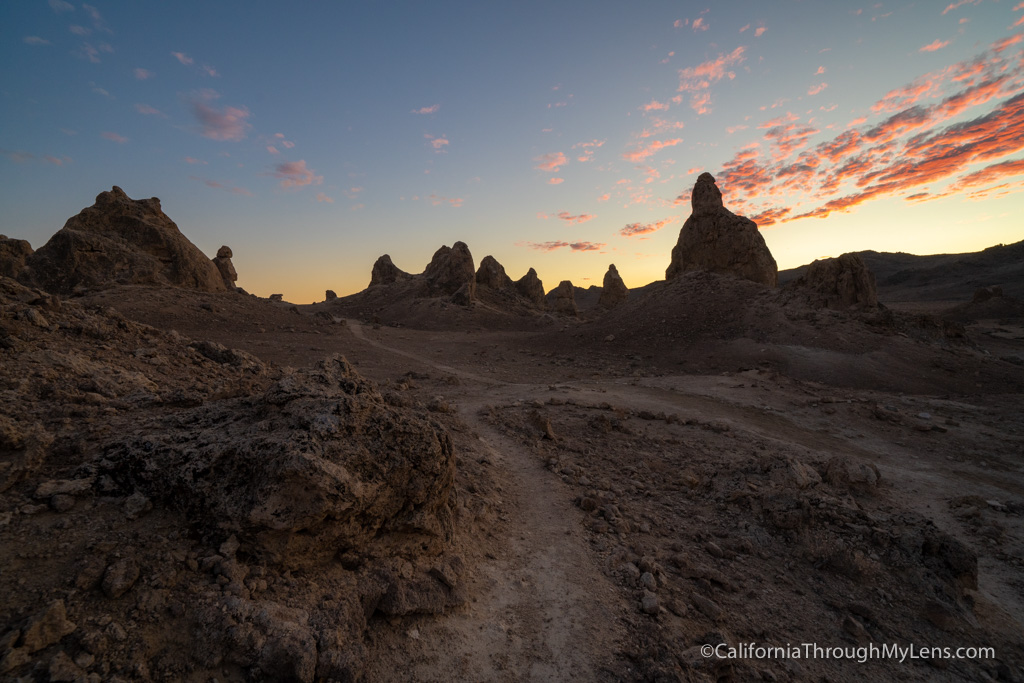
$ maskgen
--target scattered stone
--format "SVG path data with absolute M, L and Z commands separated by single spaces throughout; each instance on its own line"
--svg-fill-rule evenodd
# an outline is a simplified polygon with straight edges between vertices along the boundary
M 691 593 L 691 600 L 696 608 L 707 617 L 716 621 L 722 612 L 722 608 L 715 602 L 697 593 Z
M 705 172 L 698 177 L 691 196 L 692 213 L 682 227 L 677 244 L 673 249 L 671 263 L 666 272 L 666 280 L 671 280 L 688 271 L 701 270 L 733 275 L 772 287 L 777 286 L 778 272 L 777 265 L 755 223 L 724 208 L 722 195 L 710 173 Z
M 130 558 L 123 558 L 108 566 L 102 580 L 101 588 L 108 598 L 115 599 L 120 597 L 130 590 L 140 575 L 140 570 L 138 564 Z
M 53 682 L 71 682 L 83 680 L 85 676 L 85 672 L 61 649 L 51 660 L 48 670 L 49 680 Z
M 657 595 L 649 590 L 645 590 L 641 600 L 641 609 L 645 614 L 652 615 L 657 615 L 660 611 L 660 603 Z
M 35 490 L 34 497 L 38 499 L 49 498 L 55 495 L 77 495 L 87 491 L 93 486 L 94 478 L 89 478 L 70 480 L 49 480 L 42 483 Z
M 126 517 L 133 520 L 141 516 L 153 508 L 152 503 L 143 493 L 136 491 L 126 498 L 123 508 Z
M 63 600 L 56 600 L 43 612 L 32 617 L 21 633 L 20 644 L 17 648 L 12 641 L 11 647 L 0 664 L 0 674 L 4 674 L 30 661 L 30 655 L 46 648 L 58 642 L 63 638 L 76 630 L 77 626 L 67 619 L 65 608 Z

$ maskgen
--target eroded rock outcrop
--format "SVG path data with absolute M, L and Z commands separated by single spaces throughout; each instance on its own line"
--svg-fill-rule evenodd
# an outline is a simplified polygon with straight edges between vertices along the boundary
M 231 260 L 233 256 L 232 250 L 226 245 L 220 247 L 213 262 L 221 275 L 226 288 L 230 291 L 236 289 L 237 273 Z
M 698 177 L 691 196 L 692 212 L 682 227 L 678 241 L 672 252 L 671 263 L 666 272 L 666 280 L 670 280 L 688 271 L 700 270 L 733 275 L 773 287 L 777 285 L 778 275 L 777 265 L 755 223 L 747 218 L 734 214 L 724 207 L 721 194 L 712 175 L 705 172 Z
M 510 277 L 508 277 L 504 268 L 493 256 L 489 255 L 482 260 L 479 268 L 476 273 L 476 281 L 477 285 L 491 288 L 497 290 L 509 290 L 514 289 L 514 284 Z
M 547 308 L 554 312 L 570 316 L 578 316 L 579 311 L 575 301 L 575 290 L 570 280 L 560 281 L 559 285 L 546 295 Z
M 427 284 L 430 296 L 453 296 L 456 303 L 465 305 L 475 296 L 476 276 L 473 258 L 466 244 L 460 241 L 454 243 L 451 247 L 443 246 L 436 251 L 422 275 Z
M 412 277 L 411 275 L 395 266 L 391 259 L 390 255 L 384 254 L 376 260 L 372 268 L 370 286 L 391 284 L 397 281 Z
M 870 308 L 878 305 L 875 277 L 858 254 L 848 253 L 835 258 L 816 260 L 810 264 L 806 272 L 789 286 L 796 290 L 803 293 L 809 298 L 811 305 L 838 310 L 844 310 L 854 307 Z
M 360 547 L 382 532 L 399 532 L 424 547 L 427 538 L 439 545 L 452 535 L 451 493 L 455 468 L 451 439 L 445 430 L 405 409 L 390 407 L 371 383 L 357 374 L 342 357 L 332 356 L 313 369 L 289 372 L 260 396 L 208 405 L 145 425 L 135 435 L 112 442 L 105 449 L 106 474 L 127 491 L 137 490 L 172 507 L 184 507 L 190 519 L 235 533 L 243 551 L 283 566 L 298 566 L 325 561 L 347 548 Z M 196 476 L 201 472 L 216 472 L 216 476 Z
M 604 276 L 602 289 L 599 300 L 599 305 L 606 308 L 610 308 L 618 305 L 625 301 L 628 297 L 628 289 L 621 278 L 614 264 L 610 264 L 608 270 Z
M 33 252 L 29 241 L 6 237 L 5 235 L 0 235 L 0 276 L 16 278 L 24 266 L 27 259 Z
M 184 236 L 173 221 L 163 212 L 158 198 L 132 200 L 116 185 L 112 190 L 98 194 L 95 204 L 74 216 L 45 244 L 28 257 L 22 279 L 51 292 L 64 294 L 73 292 L 77 288 L 92 288 L 113 284 L 146 284 L 178 286 L 212 292 L 225 291 L 224 281 L 215 264 Z
M 530 302 L 541 308 L 545 306 L 546 301 L 543 283 L 539 278 L 534 268 L 530 268 L 526 274 L 521 278 L 514 282 L 514 287 L 519 294 Z

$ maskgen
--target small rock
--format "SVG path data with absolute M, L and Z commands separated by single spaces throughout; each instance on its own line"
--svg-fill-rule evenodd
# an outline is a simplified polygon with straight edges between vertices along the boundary
M 708 553 L 717 558 L 722 558 L 724 554 L 723 550 L 716 544 L 712 542 L 708 542 L 705 547 Z
M 123 507 L 125 515 L 130 519 L 134 520 L 153 508 L 152 503 L 145 495 L 137 490 L 126 499 Z
M 234 556 L 240 545 L 236 535 L 233 534 L 219 546 L 219 553 L 223 556 L 229 558 Z
M 645 614 L 654 615 L 658 614 L 660 610 L 660 605 L 657 595 L 649 591 L 645 590 L 641 602 L 641 609 Z
M 73 496 L 65 494 L 58 494 L 51 497 L 49 504 L 50 506 L 55 512 L 62 513 L 70 511 L 75 506 L 75 499 Z
M 649 572 L 644 572 L 640 577 L 640 583 L 647 591 L 654 592 L 657 590 L 657 581 L 653 574 Z
M 138 566 L 131 558 L 123 558 L 108 566 L 102 581 L 102 590 L 110 599 L 115 599 L 123 595 L 130 590 L 138 578 L 140 571 Z
M 61 682 L 73 682 L 85 677 L 85 672 L 61 649 L 52 659 L 50 663 L 48 672 L 50 681 Z
M 697 593 L 691 593 L 691 600 L 696 608 L 706 616 L 713 620 L 717 620 L 723 610 L 717 603 Z

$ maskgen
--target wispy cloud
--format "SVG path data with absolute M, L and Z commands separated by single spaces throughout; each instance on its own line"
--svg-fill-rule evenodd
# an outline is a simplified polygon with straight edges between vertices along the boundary
M 283 188 L 299 187 L 314 184 L 321 184 L 323 180 L 323 176 L 319 176 L 311 169 L 307 168 L 305 160 L 301 160 L 293 162 L 285 162 L 277 165 L 272 175 L 281 180 L 280 185 Z
M 596 150 L 604 145 L 606 141 L 595 139 L 589 142 L 583 142 L 577 143 L 572 146 L 572 150 L 580 149 L 581 151 L 577 157 L 577 162 L 586 162 L 591 161 Z
M 192 179 L 201 182 L 209 187 L 244 196 L 254 196 L 253 193 L 243 188 L 222 183 L 218 181 L 203 178 L 195 176 L 188 176 Z
M 828 83 L 823 82 L 809 88 L 807 93 L 810 97 L 818 94 L 825 90 L 828 86 Z
M 979 4 L 982 0 L 958 0 L 955 2 L 951 3 L 942 11 L 941 15 L 945 15 L 945 14 L 958 8 L 965 5 L 975 5 Z
M 192 94 L 190 102 L 194 115 L 201 125 L 201 134 L 209 139 L 225 141 L 239 141 L 245 138 L 247 132 L 252 126 L 246 121 L 250 115 L 248 108 L 228 106 L 219 109 L 208 104 L 219 98 L 219 94 L 212 90 L 206 89 Z
M 428 140 L 431 147 L 437 152 L 445 152 L 444 148 L 450 144 L 450 141 L 444 136 L 436 137 L 429 134 L 425 134 L 424 137 Z
M 691 67 L 679 70 L 679 83 L 678 92 L 691 92 L 691 107 L 700 114 L 710 112 L 710 95 L 706 91 L 714 84 L 725 78 L 731 79 L 735 78 L 735 73 L 730 69 L 744 61 L 745 46 L 739 46 L 728 54 L 720 54 L 716 59 L 702 63 L 695 67 Z
M 552 185 L 556 185 L 564 183 L 564 179 L 559 177 L 552 177 L 547 180 L 547 184 Z
M 134 77 L 138 80 L 146 80 L 151 78 L 156 75 L 152 72 L 143 68 L 137 68 L 133 70 Z
M 759 37 L 763 35 L 766 31 L 766 27 L 762 26 L 756 29 L 754 33 L 755 37 Z
M 157 109 L 147 104 L 140 103 L 136 103 L 134 106 L 137 112 L 144 115 L 152 115 L 165 116 L 165 114 Z
M 125 137 L 113 132 L 107 132 L 101 133 L 101 137 L 107 140 L 122 144 L 128 141 L 128 138 Z
M 435 113 L 439 110 L 440 106 L 438 103 L 433 105 L 429 106 L 411 110 L 411 113 L 416 114 L 423 115 L 427 115 Z
M 674 216 L 647 224 L 635 223 L 628 224 L 617 233 L 625 237 L 631 237 L 653 233 L 670 224 L 678 220 L 679 216 Z
M 50 41 L 40 37 L 36 36 L 27 36 L 23 38 L 23 43 L 30 45 L 49 45 L 52 43 Z
M 550 241 L 541 243 L 533 242 L 521 243 L 522 246 L 526 246 L 532 249 L 542 251 L 552 251 L 564 248 L 568 248 L 572 251 L 598 251 L 606 247 L 606 243 L 597 243 L 586 241 L 569 242 L 563 241 Z
M 59 158 L 51 155 L 47 155 L 42 158 L 46 162 L 58 166 L 62 166 L 69 163 L 73 161 L 70 157 L 64 156 Z
M 948 40 L 944 41 L 937 39 L 932 42 L 926 45 L 919 48 L 919 52 L 933 52 L 941 49 L 949 45 L 952 41 Z
M 655 140 L 646 145 L 640 144 L 636 146 L 631 150 L 626 152 L 622 155 L 625 160 L 635 163 L 641 162 L 652 156 L 660 150 L 664 148 L 679 145 L 682 141 L 681 137 L 663 141 Z
M 193 64 L 194 60 L 190 57 L 184 53 L 180 52 L 171 52 L 171 55 L 175 57 L 181 64 L 188 66 Z
M 189 156 L 184 157 L 184 162 L 194 165 L 206 165 L 208 162 Z
M 694 32 L 702 31 L 706 31 L 710 28 L 708 24 L 703 17 L 699 17 L 693 21 L 691 27 Z
M 96 7 L 88 4 L 83 4 L 82 8 L 90 18 L 92 20 L 93 26 L 96 30 L 112 33 L 112 32 L 107 26 L 100 13 Z
M 34 155 L 26 151 L 20 150 L 9 150 L 0 148 L 0 155 L 7 157 L 11 161 L 15 163 L 25 163 L 34 159 Z
M 430 194 L 427 198 L 433 206 L 448 205 L 454 208 L 461 208 L 466 200 L 463 198 L 450 198 L 435 194 Z
M 275 146 L 271 145 L 267 145 L 266 148 L 267 152 L 271 154 L 272 155 L 276 155 L 280 153 L 278 149 Z
M 328 196 L 324 192 L 320 192 L 315 195 L 316 202 L 334 203 L 334 199 Z
M 565 154 L 561 152 L 555 152 L 553 153 L 547 153 L 535 158 L 534 161 L 537 162 L 536 169 L 554 173 L 559 171 L 560 167 L 566 164 L 568 160 Z
M 74 11 L 74 6 L 70 3 L 63 0 L 49 0 L 48 4 L 57 14 Z
M 671 106 L 667 103 L 663 103 L 656 100 L 652 100 L 652 101 L 642 106 L 641 110 L 646 112 L 655 111 L 661 111 L 668 110 Z
M 571 225 L 580 224 L 594 219 L 597 216 L 590 214 L 579 214 L 575 215 L 571 214 L 567 211 L 559 211 L 555 216 Z

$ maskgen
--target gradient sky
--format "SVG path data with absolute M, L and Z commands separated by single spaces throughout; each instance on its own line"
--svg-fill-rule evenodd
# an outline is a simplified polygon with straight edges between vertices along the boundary
M 477 261 L 492 253 L 515 280 L 533 265 L 549 290 L 564 278 L 580 286 L 597 285 L 611 262 L 631 288 L 663 277 L 699 171 L 714 173 L 729 208 L 756 220 L 781 269 L 863 248 L 924 254 L 973 251 L 1024 237 L 1024 1 L 982 0 L 855 3 L 835 2 L 407 2 L 121 1 L 18 0 L 0 5 L 0 232 L 40 246 L 100 192 L 118 184 L 133 198 L 156 196 L 187 237 L 211 257 L 222 243 L 232 247 L 240 286 L 263 297 L 278 291 L 293 303 L 323 300 L 325 288 L 345 295 L 366 287 L 374 259 L 387 252 L 401 269 L 420 273 L 438 246 L 465 240 Z

